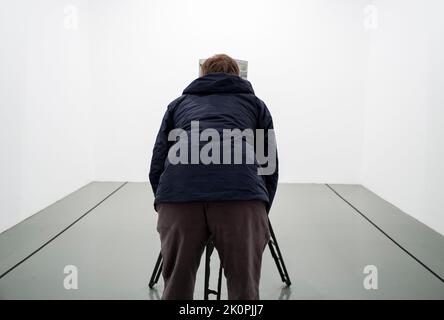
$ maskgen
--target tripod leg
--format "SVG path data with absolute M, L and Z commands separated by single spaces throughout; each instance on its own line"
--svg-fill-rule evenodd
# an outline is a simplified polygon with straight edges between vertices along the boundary
M 205 272 L 204 291 L 204 300 L 209 300 L 210 289 L 209 288 L 210 268 L 210 259 L 212 252 L 214 248 L 212 241 L 208 241 L 206 248 L 205 261 Z
M 221 292 L 222 276 L 222 262 L 220 265 L 218 279 L 218 283 L 217 296 L 217 300 L 220 300 L 221 298 Z
M 162 272 L 163 265 L 163 261 L 162 261 L 158 270 L 157 274 L 155 278 L 155 282 L 154 282 L 156 285 L 158 281 Z
M 282 282 L 286 282 L 285 276 L 280 264 L 279 259 L 274 248 L 274 244 L 273 240 L 270 240 L 268 244 L 270 251 L 270 252 L 272 256 L 275 261 L 279 274 L 281 278 Z
M 153 286 L 157 283 L 161 273 L 163 262 L 161 253 L 159 253 L 159 255 L 153 271 L 151 276 L 149 284 L 149 288 L 153 288 Z
M 273 230 L 271 225 L 270 220 L 268 220 L 270 233 L 271 235 L 272 240 L 270 240 L 269 245 L 270 250 L 272 255 L 275 260 L 276 264 L 282 280 L 287 286 L 291 286 L 291 282 L 279 247 Z M 274 247 L 276 248 L 276 252 L 274 251 Z

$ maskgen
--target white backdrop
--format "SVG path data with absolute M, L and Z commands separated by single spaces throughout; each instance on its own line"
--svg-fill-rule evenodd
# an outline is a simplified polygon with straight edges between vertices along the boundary
M 0 211 L 0 232 L 22 220 L 89 182 L 93 179 L 93 166 L 90 118 L 90 80 L 88 27 L 75 30 L 64 29 L 64 1 L 0 0 L 0 144 L 1 148 Z M 79 15 L 79 25 L 87 24 L 87 16 Z M 86 11 L 87 0 L 75 2 Z
M 91 24 L 92 80 L 95 101 L 94 106 L 96 179 L 145 181 L 154 138 L 167 104 L 181 94 L 182 90 L 197 76 L 199 58 L 222 52 L 249 61 L 249 77 L 257 94 L 267 103 L 274 117 L 281 163 L 281 182 L 358 182 L 363 132 L 365 49 L 366 40 L 362 23 L 363 1 L 256 1 L 243 1 L 229 0 L 221 2 L 204 0 L 176 1 L 119 1 L 99 0 L 91 4 Z
M 366 118 L 362 184 L 411 215 L 444 234 L 444 43 L 444 2 L 435 0 L 419 1 L 380 1 L 375 2 L 379 11 L 379 27 L 371 33 L 367 78 L 366 105 Z
M 281 170 L 281 182 L 361 183 L 413 216 L 444 233 L 442 181 L 443 175 L 443 95 L 442 36 L 443 26 L 439 15 L 444 9 L 440 1 L 288 0 L 271 1 L 157 0 L 62 0 L 1 0 L 0 82 L 2 167 L 0 232 L 92 180 L 146 181 L 153 142 L 166 107 L 197 75 L 199 58 L 222 52 L 249 61 L 249 78 L 258 96 L 264 100 L 273 114 L 277 133 Z M 373 30 L 364 29 L 365 7 L 372 2 L 379 11 L 378 27 Z

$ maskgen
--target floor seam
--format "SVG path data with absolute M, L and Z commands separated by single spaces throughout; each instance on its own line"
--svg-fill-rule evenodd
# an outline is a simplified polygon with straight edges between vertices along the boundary
M 87 215 L 100 205 L 125 186 L 128 182 L 125 182 L 117 188 L 96 204 L 91 208 L 87 210 L 87 211 L 58 233 L 38 248 L 24 258 L 6 271 L 2 274 L 0 276 L 0 280 L 16 268 L 26 261 L 45 247 L 65 232 Z
M 347 200 L 341 195 L 332 187 L 328 184 L 325 184 L 328 188 L 351 207 L 359 214 L 378 230 L 385 236 L 401 249 L 422 266 L 442 282 L 444 283 L 444 279 L 440 276 L 424 263 L 416 257 L 406 249 L 389 235 L 381 228 L 363 213 L 360 210 Z

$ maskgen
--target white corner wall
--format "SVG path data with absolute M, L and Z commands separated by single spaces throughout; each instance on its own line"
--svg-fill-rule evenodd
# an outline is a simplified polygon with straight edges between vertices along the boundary
M 274 117 L 280 157 L 282 182 L 332 182 L 355 183 L 359 180 L 363 133 L 364 86 L 367 40 L 362 24 L 364 1 L 334 0 L 273 1 L 253 0 L 246 1 L 226 0 L 221 6 L 214 0 L 96 0 L 91 3 L 91 21 L 92 83 L 94 90 L 95 165 L 97 180 L 116 180 L 147 181 L 153 143 L 166 107 L 198 75 L 198 59 L 217 53 L 224 52 L 249 62 L 249 77 L 257 94 L 267 103 Z
M 0 160 L 1 167 L 0 194 L 0 232 L 5 230 L 66 195 L 93 180 L 91 142 L 88 116 L 89 112 L 89 45 L 87 31 L 87 0 L 66 1 L 54 0 L 26 1 L 20 0 L 1 1 L 0 6 L 0 135 L 2 149 Z M 80 10 L 77 30 L 64 29 L 65 8 L 66 4 L 75 4 Z
M 146 181 L 153 142 L 166 106 L 198 75 L 198 59 L 221 51 L 249 61 L 249 77 L 257 93 L 268 105 L 275 119 L 281 163 L 281 182 L 361 183 L 401 209 L 444 234 L 444 198 L 442 184 L 444 180 L 444 92 L 443 2 L 438 0 L 379 0 L 371 1 L 379 10 L 379 28 L 370 31 L 363 28 L 364 7 L 369 1 L 332 0 L 227 1 L 214 12 L 215 0 L 40 0 L 0 1 L 0 129 L 1 133 L 0 232 L 93 180 Z M 77 10 L 78 28 L 65 28 L 70 6 Z
M 421 1 L 383 0 L 374 2 L 379 12 L 379 27 L 371 32 L 370 49 L 366 88 L 366 120 L 363 153 L 363 185 L 425 224 L 444 234 L 444 41 L 444 20 L 442 16 L 444 12 L 444 1 Z

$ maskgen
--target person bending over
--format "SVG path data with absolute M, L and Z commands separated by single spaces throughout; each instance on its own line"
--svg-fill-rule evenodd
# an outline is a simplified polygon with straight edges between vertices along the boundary
M 257 98 L 250 83 L 239 76 L 239 68 L 235 60 L 223 53 L 209 58 L 202 64 L 201 75 L 186 88 L 181 96 L 169 104 L 160 126 L 153 150 L 149 178 L 155 196 L 154 207 L 158 214 L 157 229 L 160 235 L 163 264 L 162 273 L 164 281 L 163 299 L 193 299 L 196 275 L 205 246 L 211 237 L 220 258 L 227 279 L 228 299 L 259 299 L 259 285 L 263 252 L 270 238 L 268 216 L 276 191 L 278 179 L 278 167 L 272 117 L 264 102 Z

